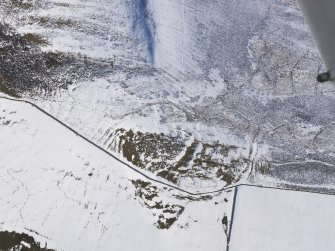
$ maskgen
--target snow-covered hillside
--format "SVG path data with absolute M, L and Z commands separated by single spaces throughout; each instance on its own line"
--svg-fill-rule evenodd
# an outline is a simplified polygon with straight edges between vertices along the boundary
M 181 248 L 185 250 L 224 250 L 226 242 L 222 218 L 230 212 L 230 198 L 233 193 L 217 194 L 210 196 L 192 196 L 147 180 L 79 137 L 60 124 L 28 104 L 0 99 L 0 147 L 1 151 L 0 178 L 1 182 L 0 197 L 0 210 L 1 218 L 0 229 L 26 232 L 32 235 L 41 243 L 48 243 L 48 247 L 60 250 L 177 250 Z
M 3 1 L 0 13 L 5 24 L 10 26 L 10 32 L 2 36 L 3 57 L 13 64 L 3 65 L 2 89 L 31 100 L 90 139 L 106 149 L 125 158 L 139 168 L 148 170 L 185 188 L 189 186 L 212 190 L 241 181 L 263 182 L 264 178 L 276 183 L 318 187 L 331 186 L 333 179 L 334 154 L 332 137 L 326 136 L 332 131 L 335 101 L 332 95 L 334 88 L 332 84 L 318 85 L 314 79 L 322 65 L 296 2 L 261 0 L 252 3 L 248 1 L 216 1 L 211 3 L 200 1 L 82 1 L 78 0 L 26 1 L 11 2 Z M 164 140 L 147 146 L 145 142 L 155 142 L 161 133 Z M 173 142 L 176 148 L 169 148 L 167 142 Z M 34 65 L 40 65 L 36 73 Z M 308 174 L 301 177 L 302 170 Z M 22 70 L 21 65 L 29 64 Z
M 308 70 L 316 66 L 320 62 L 316 58 L 314 46 L 297 5 L 296 1 L 281 1 L 267 0 L 247 1 L 239 0 L 235 1 L 223 0 L 206 1 L 196 0 L 175 0 L 169 1 L 159 0 L 139 1 L 146 2 L 148 12 L 147 21 L 151 26 L 151 32 L 154 38 L 153 53 L 156 66 L 166 67 L 173 71 L 181 71 L 187 75 L 194 74 L 205 78 L 212 69 L 218 69 L 222 75 L 231 81 L 236 81 L 236 75 L 242 77 L 253 76 L 258 68 L 258 74 L 266 75 L 262 82 L 268 81 L 273 85 L 275 81 L 277 86 L 267 86 L 276 94 L 287 93 L 286 86 L 280 86 L 285 82 L 289 82 L 290 74 L 288 68 L 296 63 L 298 59 L 310 63 L 316 60 L 314 64 L 308 66 Z M 309 80 L 307 75 L 304 80 Z M 299 68 L 299 64 L 295 66 Z
M 211 200 L 198 201 L 147 181 L 124 167 L 128 165 L 153 178 L 191 192 L 209 192 L 240 183 L 262 184 L 328 192 L 334 189 L 335 173 L 334 126 L 335 110 L 334 83 L 317 84 L 315 77 L 324 67 L 295 0 L 168 0 L 2 0 L 0 6 L 0 91 L 12 97 L 32 102 L 100 147 L 127 163 L 123 165 L 99 151 L 29 105 L 1 99 L 1 147 L 7 154 L 1 155 L 0 160 L 4 183 L 1 211 L 7 215 L 0 220 L 3 230 L 27 231 L 25 227 L 51 238 L 54 247 L 72 250 L 78 247 L 106 248 L 119 246 L 130 249 L 137 245 L 143 248 L 149 237 L 153 240 L 153 250 L 157 250 L 158 242 L 171 243 L 158 249 L 176 250 L 171 245 L 203 249 L 210 243 L 220 250 L 224 250 L 225 242 L 224 234 L 229 220 L 223 216 L 231 205 L 230 193 L 224 193 Z M 163 202 L 178 219 L 168 229 L 160 230 L 160 219 L 155 206 L 141 199 L 154 197 L 162 212 Z M 125 241 L 129 231 L 138 237 L 134 243 Z M 63 229 L 67 222 L 75 227 L 70 235 Z M 125 220 L 130 208 L 135 213 L 129 221 Z M 207 228 L 202 225 L 208 223 L 213 234 L 204 234 Z M 39 210 L 33 209 L 40 201 L 46 201 Z M 184 240 L 191 240 L 192 245 L 179 244 Z M 133 220 L 137 226 L 128 231 Z M 57 217 L 65 220 L 57 226 Z M 13 208 L 20 213 L 8 214 Z M 114 205 L 120 205 L 113 215 Z M 44 239 L 32 231 L 35 238 Z M 195 233 L 203 238 L 190 237 Z M 119 218 L 125 221 L 118 225 Z

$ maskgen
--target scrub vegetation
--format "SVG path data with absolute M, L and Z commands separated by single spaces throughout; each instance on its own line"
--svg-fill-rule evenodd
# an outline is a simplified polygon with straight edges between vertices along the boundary
M 40 243 L 35 241 L 34 238 L 26 234 L 22 233 L 22 234 L 14 232 L 2 231 L 0 231 L 0 250 L 5 251 L 55 251 L 47 248 L 47 244 L 45 244 L 45 247 L 42 247 Z
M 118 129 L 109 136 L 105 143 L 109 141 L 108 148 L 121 154 L 130 162 L 141 169 L 146 169 L 171 182 L 177 184 L 183 177 L 190 177 L 205 180 L 209 180 L 215 177 L 223 181 L 228 185 L 237 182 L 240 178 L 243 172 L 248 166 L 250 161 L 247 158 L 241 157 L 237 154 L 238 148 L 234 146 L 225 145 L 218 142 L 214 142 L 210 144 L 195 140 L 189 146 L 185 140 L 179 137 L 173 137 L 163 134 L 136 132 L 132 130 Z
M 49 43 L 46 39 L 37 34 L 29 33 L 22 35 L 13 30 L 8 24 L 0 23 L 0 91 L 5 93 L 11 96 L 18 97 L 25 93 L 32 95 L 42 90 L 47 94 L 57 89 L 65 89 L 74 82 L 81 80 L 105 75 L 112 71 L 112 67 L 107 64 L 102 64 L 92 60 L 83 55 L 67 53 L 55 51 L 42 51 L 41 48 Z

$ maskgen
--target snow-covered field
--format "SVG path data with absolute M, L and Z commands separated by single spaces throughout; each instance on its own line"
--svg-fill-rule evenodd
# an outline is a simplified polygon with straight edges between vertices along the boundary
M 313 251 L 318 250 L 329 251 L 334 250 L 335 242 L 335 217 L 334 213 L 335 203 L 335 198 L 334 196 L 291 191 L 287 191 L 263 188 L 259 188 L 242 186 L 238 190 L 236 203 L 234 221 L 231 234 L 230 251 L 284 251 Z
M 28 233 L 43 243 L 47 242 L 49 248 L 74 251 L 111 250 L 221 250 L 225 248 L 226 239 L 222 222 L 225 212 L 230 213 L 230 203 L 224 202 L 225 198 L 230 201 L 231 193 L 217 195 L 212 198 L 190 197 L 186 194 L 149 182 L 142 176 L 135 173 L 81 138 L 28 104 L 0 99 L 0 149 L 1 153 L 0 172 L 0 230 L 9 230 Z M 177 219 L 168 230 L 158 226 L 160 222 L 176 217 Z
M 241 182 L 321 190 L 334 190 L 335 178 L 335 97 L 335 85 L 331 83 L 320 85 L 315 80 L 316 74 L 323 69 L 323 65 L 295 0 L 168 0 L 2 0 L 0 4 L 0 21 L 11 31 L 0 36 L 0 59 L 10 63 L 0 65 L 0 91 L 13 90 L 23 99 L 34 103 L 93 142 L 147 175 L 191 192 L 208 192 Z M 63 250 L 224 250 L 233 192 L 198 199 L 147 180 L 28 104 L 0 99 L 0 230 L 24 231 L 52 247 Z M 311 219 L 291 228 L 293 235 L 309 224 L 314 224 L 311 209 L 305 204 L 322 204 L 331 197 L 284 192 L 241 188 L 236 211 L 232 245 L 233 250 L 249 250 L 247 235 L 242 232 L 255 227 L 250 244 L 264 241 L 266 245 L 276 243 L 271 240 L 272 232 L 288 239 L 264 250 L 288 250 L 287 246 L 295 247 L 282 227 L 292 224 L 292 217 L 299 221 L 310 215 Z M 271 231 L 266 228 L 277 223 L 271 212 L 276 215 L 290 206 L 279 226 Z M 298 245 L 305 240 L 296 235 Z

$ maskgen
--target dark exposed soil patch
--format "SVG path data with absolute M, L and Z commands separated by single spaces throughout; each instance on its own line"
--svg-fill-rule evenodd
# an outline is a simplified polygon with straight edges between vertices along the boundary
M 41 247 L 40 243 L 35 241 L 34 238 L 28 235 L 23 233 L 21 234 L 15 232 L 1 231 L 0 232 L 0 250 L 7 251 L 55 251 L 46 247 Z
M 14 6 L 21 9 L 27 10 L 32 8 L 33 6 L 33 4 L 29 2 L 21 0 L 10 0 L 10 3 Z
M 159 189 L 155 186 L 148 182 L 140 180 L 132 180 L 133 185 L 135 186 L 136 190 L 135 194 L 147 208 L 151 209 L 154 213 L 153 214 L 157 219 L 155 226 L 159 229 L 168 229 L 177 221 L 179 217 L 184 211 L 184 207 L 180 205 L 172 204 L 163 200 L 159 196 Z
M 64 89 L 74 82 L 95 77 L 101 77 L 112 72 L 111 65 L 99 63 L 90 59 L 83 55 L 77 54 L 72 54 L 55 51 L 56 52 L 46 52 L 41 50 L 41 47 L 49 43 L 46 39 L 37 34 L 29 33 L 23 35 L 19 34 L 12 28 L 8 24 L 0 23 L 0 91 L 12 96 L 18 97 L 24 93 L 32 95 L 36 94 L 40 92 L 49 93 L 60 88 Z
M 177 184 L 180 178 L 185 177 L 194 177 L 205 180 L 209 180 L 214 178 L 218 178 L 225 181 L 228 186 L 238 181 L 249 163 L 248 158 L 239 157 L 235 154 L 238 148 L 234 146 L 226 145 L 215 142 L 210 144 L 195 140 L 190 145 L 186 145 L 186 140 L 179 137 L 173 137 L 162 134 L 135 132 L 131 130 L 119 129 L 107 137 L 108 147 L 109 148 L 120 153 L 130 162 L 140 168 L 148 170 L 165 179 L 173 183 Z

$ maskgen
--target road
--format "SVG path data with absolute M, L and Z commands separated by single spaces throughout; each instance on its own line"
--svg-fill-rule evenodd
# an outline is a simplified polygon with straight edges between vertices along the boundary
M 324 192 L 312 191 L 302 188 L 296 189 L 281 187 L 261 186 L 263 185 L 240 183 L 229 186 L 227 186 L 217 190 L 206 192 L 198 192 L 196 193 L 185 190 L 174 185 L 170 183 L 157 179 L 151 177 L 146 174 L 137 168 L 119 158 L 106 150 L 89 139 L 78 132 L 43 109 L 37 105 L 30 101 L 19 99 L 2 96 L 0 96 L 0 99 L 4 99 L 19 102 L 25 103 L 30 105 L 58 123 L 72 132 L 77 136 L 81 138 L 88 143 L 92 145 L 96 148 L 108 155 L 124 165 L 126 167 L 139 174 L 148 180 L 165 186 L 176 190 L 192 196 L 199 196 L 215 194 L 222 192 L 227 191 L 243 186 L 257 187 L 267 189 L 274 189 L 292 191 L 305 192 L 309 193 L 331 195 L 335 195 L 335 192 Z

